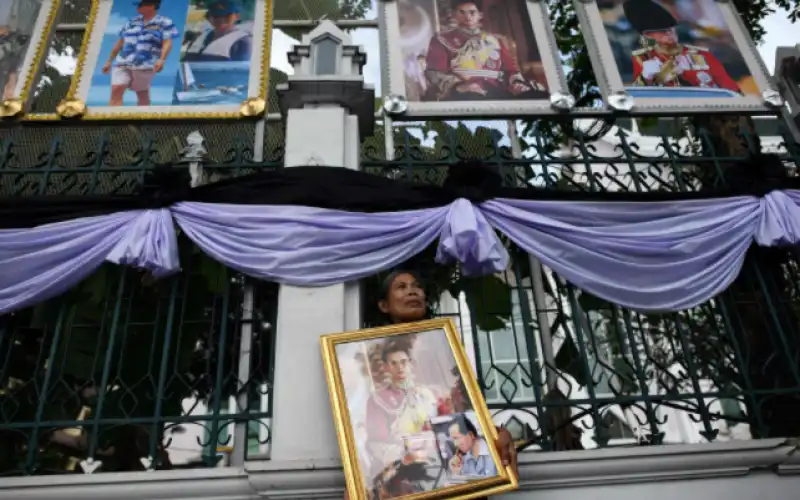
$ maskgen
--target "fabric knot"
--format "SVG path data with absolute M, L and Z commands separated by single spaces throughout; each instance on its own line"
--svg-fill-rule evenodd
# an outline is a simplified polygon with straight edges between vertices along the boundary
M 459 199 L 450 205 L 440 237 L 439 245 L 437 251 L 436 261 L 443 264 L 457 262 L 461 264 L 462 272 L 467 276 L 478 276 L 497 273 L 505 270 L 508 264 L 509 258 L 507 251 L 482 213 L 466 199 Z
M 180 271 L 179 254 L 176 233 L 170 211 L 166 208 L 156 210 L 145 210 L 139 211 L 138 216 L 127 224 L 126 230 L 121 236 L 106 258 L 110 262 L 122 265 L 126 265 L 150 271 L 153 276 L 157 278 L 165 277 Z

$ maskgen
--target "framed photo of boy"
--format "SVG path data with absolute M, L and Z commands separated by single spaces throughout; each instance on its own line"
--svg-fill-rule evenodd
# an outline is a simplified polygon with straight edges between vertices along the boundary
M 466 116 L 497 117 L 547 115 L 559 112 L 551 103 L 551 98 L 567 94 L 567 88 L 549 18 L 546 2 L 527 0 L 379 0 L 379 10 L 384 96 L 402 98 L 408 105 L 399 118 Z
M 322 354 L 350 500 L 366 500 L 375 498 L 422 499 L 456 498 L 467 499 L 497 494 L 517 489 L 517 480 L 510 468 L 502 466 L 498 450 L 491 444 L 497 440 L 497 432 L 453 323 L 450 319 L 436 319 L 323 336 L 321 342 Z
M 58 115 L 68 118 L 81 117 L 86 119 L 235 118 L 262 114 L 266 106 L 266 100 L 272 0 L 93 0 L 92 8 L 75 75 L 67 97 L 57 108 Z
M 61 6 L 61 0 L 2 0 L 0 4 L 0 90 L 2 94 L 2 107 L 0 107 L 0 117 L 11 117 L 23 114 L 27 109 L 31 92 L 38 80 Z
M 610 107 L 635 114 L 728 112 L 769 113 L 782 103 L 767 71 L 732 2 L 720 0 L 576 0 L 576 6 L 597 80 Z

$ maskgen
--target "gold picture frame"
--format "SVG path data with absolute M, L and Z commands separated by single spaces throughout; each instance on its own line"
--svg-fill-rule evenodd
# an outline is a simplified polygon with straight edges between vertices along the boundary
M 132 87 L 125 92 L 138 100 L 134 105 L 126 102 L 122 105 L 96 105 L 91 102 L 98 95 L 96 79 L 103 67 L 100 57 L 109 51 L 108 40 L 119 17 L 115 4 L 122 11 L 134 3 L 130 0 L 93 0 L 74 75 L 66 97 L 58 104 L 55 113 L 33 113 L 23 116 L 27 121 L 52 121 L 64 119 L 99 120 L 165 120 L 254 118 L 266 113 L 268 94 L 273 0 L 224 0 L 220 3 L 244 4 L 252 8 L 252 22 L 245 23 L 252 41 L 249 60 L 236 61 L 239 65 L 248 67 L 246 81 L 237 87 L 224 85 L 211 89 L 200 86 L 197 91 L 206 101 L 181 103 L 141 105 Z M 189 45 L 190 21 L 199 26 L 203 22 L 197 14 L 207 13 L 212 1 L 196 5 L 199 0 L 181 0 L 161 3 L 171 9 L 185 7 L 184 19 L 175 15 L 178 36 L 172 50 L 173 55 L 169 73 L 166 65 L 163 70 L 166 82 L 171 75 L 175 80 L 175 99 L 179 99 L 178 82 L 195 81 L 194 75 L 189 73 L 196 63 L 184 61 L 185 51 Z M 222 65 L 230 61 L 204 61 L 206 74 L 214 73 L 214 63 L 221 68 L 216 72 L 230 74 Z M 162 90 L 161 100 L 167 101 L 166 92 Z M 109 82 L 102 87 L 111 88 L 110 75 Z M 160 86 L 169 90 L 169 82 Z M 214 99 L 223 102 L 215 104 Z M 158 74 L 150 79 L 158 79 Z
M 3 43 L 8 45 L 6 57 L 19 58 L 16 70 L 10 71 L 15 81 L 14 86 L 9 82 L 11 74 L 0 74 L 0 93 L 2 104 L 0 108 L 0 118 L 16 118 L 22 116 L 27 111 L 32 90 L 38 82 L 51 40 L 54 33 L 54 28 L 63 4 L 62 0 L 13 0 L 2 3 L 4 12 L 0 16 L 0 24 L 6 32 Z M 9 95 L 5 86 L 13 87 Z M 3 64 L 5 70 L 9 69 Z
M 497 441 L 497 432 L 454 324 L 451 319 L 437 319 L 321 336 L 321 350 L 348 492 L 351 500 L 371 500 L 370 489 L 383 488 L 395 492 L 391 479 L 401 477 L 409 464 L 425 471 L 425 479 L 414 479 L 417 492 L 391 493 L 389 497 L 405 500 L 430 500 L 442 498 L 469 499 L 499 494 L 517 489 L 518 481 L 512 468 L 502 466 L 498 450 L 491 444 Z M 379 431 L 389 420 L 381 421 L 382 415 L 394 415 L 394 420 L 386 429 L 403 429 L 403 436 L 387 430 L 385 441 L 374 439 L 373 428 Z M 398 409 L 386 408 L 387 413 L 381 413 L 392 397 L 399 383 L 404 387 Z M 384 387 L 375 381 L 388 372 L 392 382 Z M 443 388 L 451 388 L 450 399 L 437 398 Z M 425 440 L 436 453 L 424 452 Z M 354 387 L 368 388 L 368 398 Z M 355 369 L 359 361 L 363 360 L 364 368 Z M 404 422 L 406 411 L 411 411 L 409 420 Z M 357 440 L 357 430 L 365 430 Z M 413 363 L 418 355 L 424 361 Z M 381 369 L 373 369 L 374 360 Z M 419 412 L 420 407 L 432 413 Z M 408 448 L 416 440 L 416 448 Z

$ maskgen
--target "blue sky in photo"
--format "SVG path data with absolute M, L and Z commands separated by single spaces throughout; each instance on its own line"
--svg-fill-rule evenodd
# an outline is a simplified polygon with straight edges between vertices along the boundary
M 128 20 L 138 15 L 133 0 L 115 0 L 112 9 L 111 15 L 103 37 L 100 53 L 92 79 L 92 84 L 87 100 L 87 106 L 107 106 L 110 95 L 111 74 L 102 74 L 102 67 L 108 59 L 112 48 L 117 41 L 119 32 Z M 171 105 L 173 100 L 173 91 L 178 73 L 180 53 L 180 47 L 189 8 L 189 0 L 166 0 L 160 7 L 158 14 L 170 18 L 175 25 L 180 35 L 173 42 L 173 46 L 162 71 L 154 77 L 151 89 L 151 105 Z M 126 90 L 124 101 L 124 105 L 136 105 L 135 93 Z

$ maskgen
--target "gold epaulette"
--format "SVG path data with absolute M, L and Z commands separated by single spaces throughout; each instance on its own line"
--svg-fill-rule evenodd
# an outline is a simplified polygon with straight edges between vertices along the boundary
M 640 56 L 645 54 L 653 50 L 651 47 L 644 47 L 637 49 L 632 52 L 632 56 Z

